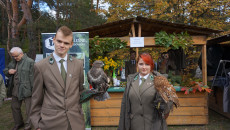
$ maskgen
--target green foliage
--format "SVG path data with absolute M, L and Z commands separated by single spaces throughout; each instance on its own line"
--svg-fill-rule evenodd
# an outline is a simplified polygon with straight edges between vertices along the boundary
M 223 30 L 229 30 L 229 26 L 230 24 L 229 20 L 230 14 L 230 7 L 229 0 L 143 0 L 105 0 L 103 1 L 111 5 L 108 10 L 109 11 L 101 9 L 99 12 L 105 14 L 108 18 L 108 22 L 125 19 L 125 18 L 129 18 L 137 16 L 141 16 L 156 19 L 165 20 L 171 22 L 178 23 L 182 23 L 192 25 L 196 25 L 211 28 Z
M 92 39 L 91 38 L 89 42 L 90 50 L 90 59 L 93 60 L 97 58 L 99 56 L 105 57 L 110 55 L 108 54 L 110 53 L 117 50 L 126 48 L 127 43 L 124 41 L 122 41 L 118 38 L 100 38 L 97 36 Z
M 168 34 L 164 31 L 162 31 L 160 32 L 155 34 L 155 44 L 158 45 L 163 46 L 168 48 L 169 47 L 173 44 L 172 39 L 172 34 Z
M 170 81 L 172 85 L 173 84 L 175 86 L 180 86 L 180 85 L 182 81 L 182 76 L 180 75 L 174 75 L 171 71 L 168 73 L 168 77 L 169 83 Z
M 163 46 L 167 48 L 171 47 L 173 49 L 179 49 L 180 47 L 184 49 L 188 48 L 191 44 L 192 46 L 193 40 L 192 42 L 192 38 L 186 31 L 185 33 L 183 32 L 179 34 L 174 33 L 172 34 L 168 34 L 164 31 L 162 31 L 160 32 L 155 34 L 155 44 L 161 46 Z
M 56 27 L 60 26 L 61 25 L 66 25 L 72 29 L 74 31 L 80 29 L 85 28 L 96 25 L 105 23 L 106 21 L 103 15 L 98 14 L 94 11 L 91 10 L 91 0 L 70 0 L 66 1 L 44 0 L 39 1 L 44 4 L 47 4 L 51 10 L 56 10 L 54 11 L 58 14 L 48 16 L 52 18 L 48 18 L 52 20 L 53 20 L 54 24 L 52 24 Z M 45 13 L 50 13 L 48 12 L 42 12 Z

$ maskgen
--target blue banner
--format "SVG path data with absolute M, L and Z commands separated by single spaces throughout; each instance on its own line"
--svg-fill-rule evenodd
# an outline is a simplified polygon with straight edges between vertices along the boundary
M 0 48 L 0 73 L 2 76 L 4 80 L 5 83 L 5 76 L 3 72 L 3 71 L 5 68 L 5 49 L 4 48 Z

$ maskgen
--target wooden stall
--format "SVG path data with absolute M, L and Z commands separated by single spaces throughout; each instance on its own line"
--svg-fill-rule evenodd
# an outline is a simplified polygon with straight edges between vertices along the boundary
M 206 45 L 212 47 L 216 49 L 221 48 L 225 48 L 219 52 L 223 54 L 209 54 L 212 55 L 218 55 L 221 57 L 216 57 L 215 61 L 218 62 L 215 64 L 218 64 L 220 60 L 228 60 L 230 61 L 229 53 L 230 49 L 230 34 L 226 34 L 228 35 L 221 36 L 213 39 L 208 40 Z M 216 87 L 214 83 L 213 89 L 213 93 L 209 96 L 208 105 L 209 103 L 209 108 L 215 111 L 228 118 L 230 118 L 230 113 L 224 112 L 223 109 L 223 101 L 224 89 L 223 87 L 225 86 L 217 85 L 216 83 Z M 215 75 L 214 72 L 218 71 L 216 67 L 212 67 L 215 71 L 213 72 L 210 70 L 208 70 L 212 72 L 209 73 L 208 74 L 208 78 L 211 85 L 212 83 Z M 213 52 L 214 53 L 217 53 L 217 51 Z M 229 69 L 229 64 L 228 67 Z M 211 55 L 210 57 L 212 57 Z M 226 67 L 225 69 L 227 69 Z M 217 75 L 219 75 L 218 73 Z
M 198 46 L 202 46 L 202 63 L 203 83 L 207 86 L 207 76 L 206 53 L 206 44 L 207 38 L 211 35 L 222 32 L 221 31 L 212 29 L 195 26 L 191 26 L 183 24 L 174 23 L 152 19 L 150 19 L 138 16 L 138 17 L 113 22 L 76 31 L 89 32 L 90 39 L 98 35 L 100 38 L 111 37 L 116 37 L 128 42 L 128 48 L 130 45 L 129 37 L 144 37 L 144 47 L 152 47 L 156 46 L 154 37 L 153 37 L 156 32 L 164 31 L 168 33 L 176 33 L 187 32 L 191 37 L 192 35 L 193 44 Z M 185 95 L 184 92 L 180 92 L 179 89 L 177 92 L 181 106 L 177 109 L 172 112 L 167 120 L 169 125 L 180 125 L 203 124 L 208 124 L 208 115 L 207 94 L 198 92 L 194 94 Z M 118 89 L 110 88 L 108 93 L 112 96 L 109 100 L 102 102 L 98 102 L 94 100 L 90 100 L 91 112 L 91 126 L 118 126 L 118 121 L 119 121 L 121 101 L 123 93 L 123 88 Z M 138 48 L 136 48 L 136 49 L 138 53 Z

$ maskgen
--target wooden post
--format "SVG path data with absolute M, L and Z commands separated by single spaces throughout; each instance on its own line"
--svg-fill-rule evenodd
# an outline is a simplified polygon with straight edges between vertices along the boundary
M 132 37 L 135 37 L 135 29 L 134 22 L 131 26 L 132 33 Z
M 131 26 L 132 33 L 132 37 L 135 37 L 135 29 L 134 22 Z M 138 48 L 136 48 L 136 60 L 138 56 Z M 139 35 L 139 32 L 138 33 Z
M 207 85 L 207 58 L 206 54 L 207 56 L 206 51 L 206 45 L 203 45 L 202 48 L 202 73 L 203 81 L 204 85 Z
M 141 37 L 141 24 L 138 24 L 138 37 Z M 137 54 L 136 52 L 138 58 L 139 53 L 139 48 L 136 48 L 136 49 Z

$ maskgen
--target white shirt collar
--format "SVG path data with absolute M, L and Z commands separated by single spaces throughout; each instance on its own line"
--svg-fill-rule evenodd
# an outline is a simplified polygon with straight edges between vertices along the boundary
M 66 60 L 65 61 L 66 63 L 67 59 L 67 53 L 66 56 L 63 58 L 59 57 L 54 51 L 53 54 L 53 55 L 56 61 L 57 62 L 58 62 L 62 59 Z
M 143 78 L 147 79 L 149 75 L 150 74 L 148 74 L 144 76 L 141 76 L 139 73 L 139 79 Z

